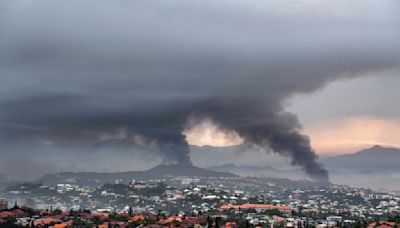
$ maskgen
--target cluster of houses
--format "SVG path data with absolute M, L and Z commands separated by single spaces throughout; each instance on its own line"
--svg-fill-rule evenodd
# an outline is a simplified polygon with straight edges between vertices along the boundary
M 220 207 L 220 211 L 233 210 L 244 210 L 245 218 L 228 216 L 229 213 L 217 215 L 198 215 L 194 216 L 182 215 L 171 215 L 147 213 L 134 213 L 131 211 L 118 213 L 100 212 L 94 212 L 83 210 L 78 211 L 42 210 L 36 210 L 26 207 L 22 207 L 14 206 L 13 208 L 0 211 L 0 227 L 36 227 L 57 228 L 80 227 L 94 227 L 98 228 L 121 227 L 165 228 L 178 227 L 191 227 L 195 228 L 208 227 L 223 227 L 227 228 L 248 227 L 294 227 L 292 228 L 303 227 L 330 228 L 337 227 L 354 227 L 354 225 L 345 220 L 340 216 L 329 216 L 322 220 L 313 220 L 309 218 L 301 217 L 270 215 L 259 216 L 264 212 L 273 209 L 279 209 L 285 212 L 290 208 L 280 207 L 275 207 L 272 205 L 244 204 L 242 205 L 224 205 Z M 398 227 L 399 223 L 388 221 L 365 221 L 357 227 L 374 228 L 393 228 Z M 256 212 L 249 212 L 250 208 L 256 210 Z
M 400 214 L 400 197 L 398 193 L 376 192 L 366 189 L 361 189 L 335 185 L 327 186 L 290 187 L 255 179 L 245 182 L 223 178 L 202 179 L 185 177 L 174 178 L 170 180 L 178 185 L 165 184 L 165 180 L 137 181 L 131 181 L 124 185 L 123 180 L 116 180 L 114 184 L 105 184 L 98 187 L 82 186 L 70 181 L 52 186 L 36 185 L 23 185 L 12 188 L 5 195 L 12 202 L 18 201 L 23 205 L 33 208 L 41 209 L 41 213 L 26 217 L 21 216 L 21 210 L 6 210 L 10 204 L 5 200 L 0 200 L 1 219 L 15 217 L 18 224 L 64 223 L 65 226 L 72 222 L 64 218 L 75 218 L 65 214 L 71 211 L 89 210 L 91 215 L 86 215 L 82 222 L 91 222 L 86 216 L 93 217 L 97 221 L 107 215 L 117 215 L 125 216 L 123 220 L 119 219 L 114 220 L 106 219 L 101 220 L 109 226 L 122 226 L 135 222 L 126 216 L 134 214 L 136 220 L 140 217 L 145 218 L 140 221 L 152 222 L 151 226 L 162 225 L 168 221 L 178 224 L 186 223 L 197 224 L 204 224 L 204 218 L 222 218 L 220 225 L 231 227 L 246 225 L 253 226 L 275 226 L 298 227 L 310 225 L 322 228 L 357 224 L 362 223 L 363 227 L 367 227 L 369 223 Z M 62 211 L 61 214 L 43 217 L 44 211 Z M 391 224 L 382 222 L 374 224 L 378 226 L 387 226 Z M 157 215 L 164 215 L 160 217 L 153 218 Z

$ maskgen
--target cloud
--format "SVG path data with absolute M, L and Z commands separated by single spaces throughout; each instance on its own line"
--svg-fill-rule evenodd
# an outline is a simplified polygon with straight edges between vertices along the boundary
M 364 116 L 358 116 L 360 117 L 355 117 L 332 119 L 326 119 L 320 122 L 315 123 L 305 128 L 305 132 L 313 139 L 312 144 L 315 149 L 321 153 L 351 153 L 375 145 L 379 145 L 393 147 L 400 147 L 400 141 L 397 136 L 400 134 L 400 120 L 396 119 L 382 119 L 374 117 Z
M 247 143 L 269 148 L 282 155 L 291 158 L 291 163 L 301 167 L 314 179 L 327 180 L 327 172 L 319 163 L 309 143 L 309 138 L 301 133 L 301 125 L 295 116 L 284 109 L 283 102 L 297 93 L 310 93 L 335 80 L 362 76 L 367 73 L 399 68 L 399 19 L 394 10 L 399 4 L 394 1 L 371 5 L 359 3 L 365 10 L 353 16 L 349 13 L 357 4 L 345 1 L 329 6 L 321 5 L 313 1 L 304 1 L 301 5 L 288 2 L 242 1 L 203 1 L 199 2 L 175 1 L 45 1 L 40 2 L 28 1 L 2 1 L 2 19 L 0 25 L 0 139 L 4 144 L 1 153 L 10 153 L 16 144 L 37 149 L 42 142 L 50 142 L 62 148 L 84 147 L 94 151 L 99 145 L 136 145 L 138 135 L 141 143 L 159 149 L 166 163 L 191 164 L 188 143 L 183 133 L 190 118 L 200 123 L 205 119 L 212 120 L 220 130 L 234 132 Z M 121 140 L 104 140 L 104 133 L 120 131 L 126 129 Z M 26 156 L 33 156 L 35 151 L 30 149 Z
M 217 147 L 224 147 L 228 146 L 239 145 L 243 143 L 243 139 L 235 132 L 230 132 L 219 129 L 218 126 L 213 123 L 209 120 L 205 120 L 198 124 L 197 123 L 192 126 L 187 128 L 184 132 L 190 145 L 203 146 L 207 145 Z

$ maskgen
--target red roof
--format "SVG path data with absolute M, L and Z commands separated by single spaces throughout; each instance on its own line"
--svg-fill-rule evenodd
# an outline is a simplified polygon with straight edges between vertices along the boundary
M 104 222 L 104 223 L 99 225 L 98 227 L 101 228 L 108 228 L 109 226 L 109 222 Z
M 227 222 L 225 226 L 225 228 L 236 228 L 237 226 L 236 222 Z
M 102 219 L 105 219 L 109 217 L 109 214 L 107 213 L 99 213 L 101 212 L 94 214 L 94 216 L 97 216 Z
M 274 218 L 274 221 L 277 222 L 285 222 L 286 219 L 282 217 L 277 216 L 277 217 Z
M 183 222 L 183 224 L 190 225 L 192 225 L 200 223 L 200 219 L 196 217 L 192 217 L 186 216 Z
M 379 221 L 379 224 L 376 224 L 376 222 L 371 223 L 367 226 L 370 228 L 389 228 L 394 227 L 395 223 L 396 224 L 395 222 Z
M 129 221 L 129 222 L 140 221 L 145 220 L 145 216 L 144 216 L 140 214 L 137 214 L 133 216 Z
M 291 210 L 292 208 L 288 206 L 275 206 L 271 204 L 244 204 L 240 205 L 223 205 L 219 208 L 224 209 L 250 209 L 254 208 L 263 209 L 270 209 L 287 210 Z
M 38 219 L 34 221 L 34 225 L 42 225 L 49 224 L 53 222 L 57 222 L 57 220 L 53 218 L 49 217 L 45 217 L 45 218 Z
M 12 213 L 13 213 L 17 216 L 23 216 L 27 215 L 27 213 L 20 209 L 15 209 L 17 210 L 13 210 Z
M 14 216 L 16 215 L 12 212 L 8 211 L 2 211 L 4 212 L 0 212 L 0 217 L 5 217 Z
M 383 225 L 378 226 L 375 228 L 391 228 L 393 227 L 385 224 Z
M 73 222 L 72 220 L 68 220 L 70 221 L 63 222 L 59 224 L 55 224 L 54 227 L 55 228 L 64 228 L 72 226 Z

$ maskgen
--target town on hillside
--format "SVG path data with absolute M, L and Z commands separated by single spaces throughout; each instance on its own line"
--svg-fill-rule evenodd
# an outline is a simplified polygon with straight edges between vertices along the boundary
M 284 179 L 252 177 L 205 177 L 172 176 L 143 181 L 115 179 L 113 183 L 104 183 L 94 186 L 81 184 L 80 180 L 66 179 L 53 184 L 46 184 L 42 181 L 10 185 L 0 192 L 0 227 L 154 227 L 225 227 L 229 228 L 242 227 L 311 227 L 321 228 L 340 227 L 391 228 L 398 227 L 400 220 L 400 194 L 396 192 L 382 192 L 339 185 L 317 185 L 312 182 L 296 182 Z

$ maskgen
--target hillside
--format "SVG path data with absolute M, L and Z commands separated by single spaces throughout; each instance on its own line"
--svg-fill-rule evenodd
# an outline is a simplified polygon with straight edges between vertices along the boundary
M 393 169 L 400 170 L 400 149 L 396 148 L 385 147 L 377 145 L 370 148 L 359 151 L 353 154 L 339 155 L 339 156 L 323 158 L 321 159 L 325 166 L 331 169 L 343 169 L 341 168 L 350 169 L 363 169 L 367 170 L 374 169 Z
M 222 172 L 227 172 L 236 174 L 242 176 L 251 176 L 266 177 L 281 178 L 285 178 L 295 180 L 307 179 L 303 171 L 296 169 L 285 170 L 283 169 L 277 169 L 268 165 L 266 166 L 241 165 L 229 164 L 223 164 L 225 165 L 207 167 L 207 169 Z
M 221 172 L 209 170 L 193 166 L 169 165 L 160 165 L 155 167 L 148 170 L 142 171 L 137 171 L 119 172 L 111 173 L 89 172 L 63 172 L 52 174 L 48 174 L 42 177 L 41 181 L 46 184 L 52 184 L 64 182 L 74 182 L 82 184 L 96 185 L 100 185 L 104 183 L 113 183 L 117 180 L 122 180 L 122 182 L 128 182 L 133 179 L 138 180 L 158 179 L 169 176 L 176 176 L 199 177 L 235 177 L 236 175 L 226 172 Z

